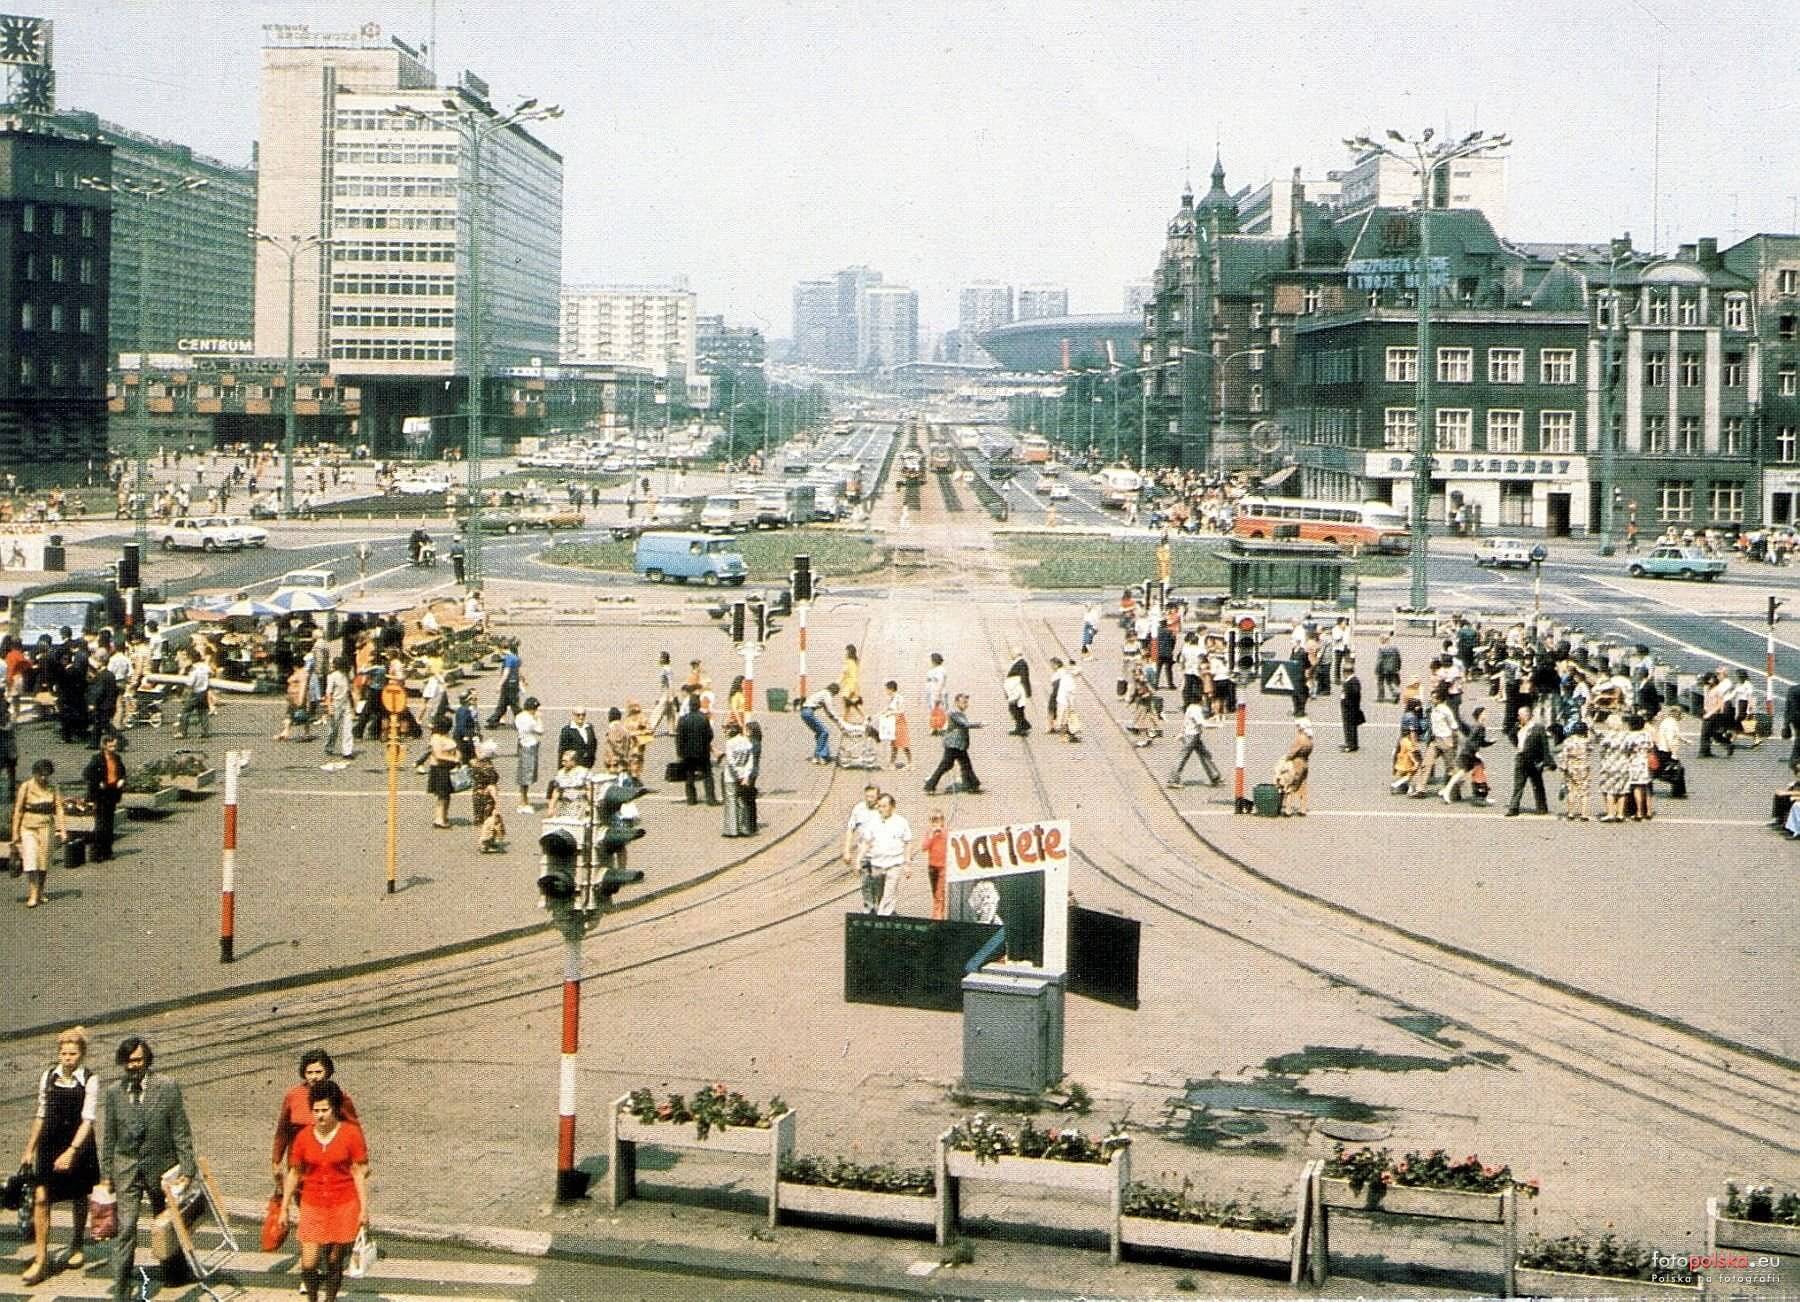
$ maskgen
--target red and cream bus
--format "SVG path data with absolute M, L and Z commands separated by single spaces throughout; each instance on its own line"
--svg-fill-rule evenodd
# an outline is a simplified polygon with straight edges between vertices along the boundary
M 1042 464 L 1051 460 L 1051 447 L 1049 439 L 1035 434 L 1022 439 L 1019 460 L 1027 464 Z
M 1274 539 L 1278 537 L 1335 543 L 1356 551 L 1404 552 L 1408 548 L 1409 536 L 1404 514 L 1392 504 L 1374 501 L 1362 503 L 1332 502 L 1284 498 L 1247 496 L 1236 503 L 1233 533 L 1248 538 Z

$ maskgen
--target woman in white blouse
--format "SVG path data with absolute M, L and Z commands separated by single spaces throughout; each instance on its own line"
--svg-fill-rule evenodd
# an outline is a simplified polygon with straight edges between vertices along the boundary
M 88 1042 L 85 1029 L 77 1025 L 58 1036 L 58 1061 L 40 1077 L 36 1112 L 21 1161 L 32 1167 L 36 1185 L 33 1194 L 34 1260 L 19 1281 L 28 1287 L 42 1281 L 49 1272 L 48 1249 L 52 1202 L 72 1202 L 73 1233 L 71 1249 L 61 1264 L 67 1270 L 85 1265 L 84 1246 L 89 1195 L 99 1179 L 99 1165 L 94 1136 L 99 1094 L 98 1077 L 83 1065 Z

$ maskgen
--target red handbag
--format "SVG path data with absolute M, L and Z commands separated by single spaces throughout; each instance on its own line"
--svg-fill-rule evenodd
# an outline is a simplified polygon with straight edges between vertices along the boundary
M 935 733 L 944 731 L 947 726 L 947 711 L 940 705 L 932 708 L 929 718 L 929 726 L 931 731 Z
M 98 1242 L 113 1239 L 118 1232 L 118 1211 L 116 1197 L 109 1189 L 97 1188 L 90 1192 L 87 1225 L 87 1235 L 89 1239 Z
M 282 1196 L 278 1194 L 270 1197 L 267 1206 L 261 1233 L 261 1251 L 268 1253 L 278 1252 L 286 1241 L 289 1233 L 289 1224 L 285 1215 Z

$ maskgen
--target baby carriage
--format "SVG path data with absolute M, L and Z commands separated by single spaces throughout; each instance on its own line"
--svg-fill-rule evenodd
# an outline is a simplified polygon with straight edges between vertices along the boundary
M 875 770 L 881 769 L 879 728 L 876 721 L 870 720 L 845 726 L 837 758 L 837 766 L 848 769 Z

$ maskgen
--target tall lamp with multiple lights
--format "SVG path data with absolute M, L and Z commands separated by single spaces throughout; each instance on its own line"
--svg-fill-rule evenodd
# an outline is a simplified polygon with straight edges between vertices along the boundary
M 1411 609 L 1416 612 L 1428 609 L 1429 512 L 1431 471 L 1435 440 L 1432 387 L 1434 365 L 1431 352 L 1431 290 L 1429 220 L 1434 179 L 1439 170 L 1455 161 L 1509 147 L 1511 140 L 1503 134 L 1490 134 L 1476 130 L 1458 140 L 1434 140 L 1435 132 L 1430 127 L 1410 138 L 1395 130 L 1386 131 L 1386 144 L 1365 135 L 1345 140 L 1346 147 L 1359 154 L 1378 153 L 1397 160 L 1413 172 L 1419 182 L 1418 251 L 1415 277 L 1418 315 L 1416 376 L 1415 451 L 1410 523 Z
M 143 182 L 122 178 L 79 177 L 77 184 L 86 188 L 129 197 L 137 203 L 140 220 L 140 234 L 138 244 L 137 327 L 139 362 L 139 382 L 134 436 L 135 450 L 135 539 L 141 556 L 146 554 L 148 532 L 149 482 L 148 336 L 147 289 L 149 274 L 149 251 L 152 235 L 152 209 L 157 202 L 171 195 L 203 189 L 208 183 L 204 177 L 190 175 Z
M 536 98 L 526 99 L 502 115 L 483 102 L 471 102 L 445 97 L 439 111 L 429 112 L 405 106 L 395 111 L 431 124 L 432 129 L 455 131 L 463 138 L 470 159 L 470 199 L 468 221 L 469 405 L 466 448 L 468 508 L 465 549 L 465 578 L 469 587 L 479 587 L 482 580 L 482 526 L 483 355 L 479 247 L 482 194 L 481 148 L 489 135 L 529 122 L 562 117 L 561 106 L 540 104 Z
M 331 237 L 316 234 L 283 236 L 269 234 L 252 227 L 247 232 L 254 241 L 268 245 L 287 258 L 286 348 L 284 368 L 285 412 L 284 416 L 282 512 L 291 518 L 295 510 L 293 465 L 296 437 L 295 381 L 295 305 L 297 256 L 303 252 L 331 244 Z

